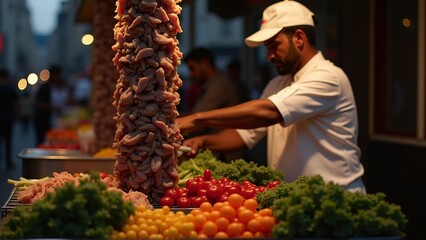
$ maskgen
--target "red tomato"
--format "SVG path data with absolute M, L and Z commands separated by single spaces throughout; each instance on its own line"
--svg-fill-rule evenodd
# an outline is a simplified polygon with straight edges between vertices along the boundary
M 173 207 L 175 204 L 175 202 L 173 198 L 167 196 L 163 196 L 160 200 L 160 205 L 162 206 L 166 206 Z
M 104 172 L 100 172 L 99 175 L 101 179 L 103 179 L 109 176 L 110 175 Z
M 247 180 L 244 180 L 241 184 L 242 186 L 246 188 L 250 187 L 251 188 L 256 187 L 256 185 L 251 182 Z
M 197 197 L 193 197 L 191 200 L 191 203 L 192 207 L 198 208 L 199 206 L 200 208 L 201 203 L 205 201 L 204 200 L 202 197 L 198 196 L 195 196 Z
M 232 186 L 228 188 L 226 192 L 229 194 L 227 195 L 231 195 L 233 193 L 238 193 L 238 195 L 241 191 L 241 188 L 236 186 Z
M 223 190 L 220 186 L 216 185 L 210 185 L 206 190 L 206 195 L 209 200 L 215 200 L 219 199 L 222 194 L 223 194 Z
M 205 169 L 203 176 L 204 174 L 204 180 L 208 181 L 212 180 L 212 174 L 210 169 Z
M 206 196 L 206 191 L 208 190 L 204 189 L 199 189 L 197 192 L 197 196 Z
M 201 188 L 203 189 L 207 189 L 209 185 L 210 186 L 212 184 L 211 181 L 203 181 L 201 184 Z
M 201 182 L 197 181 L 193 179 L 189 179 L 186 183 L 186 186 L 188 190 L 188 193 L 192 194 L 196 194 L 197 192 L 201 187 Z
M 176 201 L 177 206 L 181 208 L 187 208 L 191 207 L 191 200 L 187 197 L 178 197 Z
M 248 180 L 244 180 L 240 183 L 244 186 L 251 184 L 252 183 Z
M 184 188 L 177 188 L 177 190 L 180 197 L 182 194 L 185 194 L 185 197 L 188 191 L 187 188 L 183 187 Z
M 257 192 L 263 192 L 267 189 L 266 188 L 265 186 L 260 186 L 258 187 L 257 188 Z
M 254 198 L 256 196 L 256 192 L 254 188 L 242 188 L 241 190 L 241 194 L 245 199 Z
M 223 177 L 220 181 L 220 182 L 225 183 L 229 182 L 230 181 L 227 177 Z
M 216 201 L 219 202 L 227 202 L 228 198 L 229 195 L 225 194 L 222 194 L 218 200 Z
M 197 176 L 193 178 L 195 181 L 199 182 L 203 182 L 204 180 L 203 176 Z
M 179 193 L 177 189 L 175 188 L 170 188 L 165 191 L 165 196 L 171 197 L 171 198 L 175 200 L 179 197 Z
M 280 184 L 280 181 L 276 180 L 274 181 L 272 181 L 268 183 L 267 188 L 273 188 Z

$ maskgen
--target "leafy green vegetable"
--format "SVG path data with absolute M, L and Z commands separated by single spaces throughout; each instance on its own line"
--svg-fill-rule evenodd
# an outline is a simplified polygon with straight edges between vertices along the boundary
M 243 182 L 241 181 L 247 180 L 259 186 L 266 186 L 269 182 L 277 180 L 283 181 L 283 173 L 278 170 L 275 170 L 269 167 L 264 166 L 260 166 L 256 163 L 252 161 L 248 162 L 242 159 L 236 159 L 230 163 L 217 166 L 215 170 L 212 172 L 214 177 L 219 179 L 223 177 L 227 177 L 238 182 Z
M 130 202 L 125 202 L 122 198 L 121 193 L 113 191 L 107 191 L 105 185 L 101 182 L 97 173 L 91 173 L 89 178 L 81 179 L 77 187 L 72 183 L 67 183 L 62 187 L 55 189 L 55 193 L 48 193 L 45 198 L 37 201 L 30 206 L 20 206 L 15 208 L 11 215 L 7 218 L 0 237 L 5 239 L 16 238 L 96 238 L 108 239 L 114 229 L 121 229 L 127 219 L 134 211 L 134 205 Z
M 248 180 L 257 185 L 266 185 L 270 182 L 276 180 L 283 180 L 283 173 L 266 166 L 260 166 L 256 163 L 252 162 L 248 162 L 242 159 L 238 159 L 228 163 L 223 162 L 217 159 L 210 150 L 207 149 L 193 158 L 182 162 L 179 166 L 179 172 L 183 174 L 179 174 L 180 185 L 184 183 L 188 179 L 203 174 L 204 169 L 210 169 L 214 178 L 219 179 L 226 177 L 232 180 L 239 182 L 246 180 Z
M 288 197 L 291 192 L 296 189 L 302 189 L 307 187 L 307 180 L 309 179 L 312 184 L 315 180 L 319 184 L 323 184 L 324 182 L 321 176 L 310 177 L 306 176 L 300 176 L 295 182 L 289 183 L 281 182 L 279 185 L 272 189 L 269 189 L 261 193 L 258 193 L 256 196 L 260 209 L 267 208 L 271 208 L 273 204 L 274 200 Z
M 402 212 L 401 207 L 395 204 L 389 203 L 385 201 L 385 193 L 368 194 L 366 195 L 358 193 L 347 192 L 345 198 L 350 206 L 354 221 L 357 236 L 397 236 L 407 223 L 405 216 Z
M 268 190 L 261 194 L 257 195 L 260 208 L 269 207 L 271 206 L 274 216 L 279 222 L 273 229 L 273 236 L 278 238 L 287 237 L 343 238 L 348 237 L 398 236 L 404 228 L 407 221 L 399 206 L 386 202 L 384 193 L 371 194 L 367 194 L 347 192 L 339 186 L 331 182 L 325 183 L 320 175 L 311 177 L 304 176 L 292 183 L 283 183 L 273 189 Z

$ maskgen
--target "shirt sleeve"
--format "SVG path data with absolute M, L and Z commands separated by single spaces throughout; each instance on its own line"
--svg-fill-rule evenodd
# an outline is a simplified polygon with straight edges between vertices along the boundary
M 238 129 L 236 130 L 245 144 L 249 149 L 253 148 L 259 141 L 265 137 L 267 133 L 267 128 L 265 127 L 261 127 L 263 128 L 251 129 Z
M 326 71 L 323 71 L 311 76 L 307 76 L 301 81 L 293 83 L 292 85 L 283 89 L 277 93 L 270 96 L 268 99 L 271 100 L 280 112 L 284 120 L 285 127 L 295 122 L 302 121 L 320 114 L 326 113 L 328 111 L 335 109 L 340 93 L 340 85 L 339 85 L 336 77 Z

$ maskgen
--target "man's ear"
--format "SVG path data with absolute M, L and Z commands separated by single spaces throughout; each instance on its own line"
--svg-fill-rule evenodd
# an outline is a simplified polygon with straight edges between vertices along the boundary
M 293 42 L 296 47 L 300 47 L 304 45 L 305 37 L 305 35 L 303 31 L 299 29 L 297 29 L 293 35 Z

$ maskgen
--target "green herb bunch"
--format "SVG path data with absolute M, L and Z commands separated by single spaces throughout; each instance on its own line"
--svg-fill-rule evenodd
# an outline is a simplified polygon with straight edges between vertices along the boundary
M 281 198 L 285 198 L 289 196 L 290 192 L 291 192 L 295 189 L 302 189 L 307 187 L 307 180 L 310 180 L 311 182 L 315 181 L 319 184 L 323 184 L 324 182 L 322 177 L 318 176 L 314 177 L 302 176 L 295 181 L 291 183 L 282 182 L 277 186 L 274 188 L 257 194 L 256 196 L 257 202 L 258 200 L 259 209 L 267 208 L 271 208 L 275 200 Z
M 399 206 L 385 201 L 385 193 L 368 194 L 364 194 L 356 192 L 347 192 L 341 187 L 331 182 L 326 183 L 320 175 L 310 177 L 306 176 L 300 177 L 293 183 L 282 183 L 274 188 L 266 191 L 257 195 L 259 204 L 259 208 L 272 208 L 273 213 L 278 223 L 273 229 L 273 236 L 279 238 L 330 238 L 399 236 L 404 229 L 407 221 Z
M 223 177 L 227 177 L 240 183 L 245 180 L 248 180 L 258 186 L 266 186 L 269 182 L 277 180 L 282 181 L 283 179 L 283 175 L 281 171 L 275 170 L 269 167 L 264 166 L 260 166 L 256 163 L 251 161 L 246 161 L 243 159 L 236 159 L 230 163 L 217 166 L 215 170 L 211 172 L 215 178 L 220 179 Z
M 67 183 L 62 187 L 56 188 L 54 192 L 47 194 L 45 198 L 37 201 L 30 206 L 20 206 L 15 208 L 4 224 L 0 237 L 5 239 L 18 238 L 90 238 L 105 239 L 109 238 L 114 229 L 121 229 L 127 219 L 134 211 L 134 206 L 131 202 L 127 202 L 122 199 L 121 193 L 113 191 L 106 191 L 106 185 L 100 181 L 98 173 L 91 173 L 90 177 L 80 180 L 77 186 L 72 183 Z

